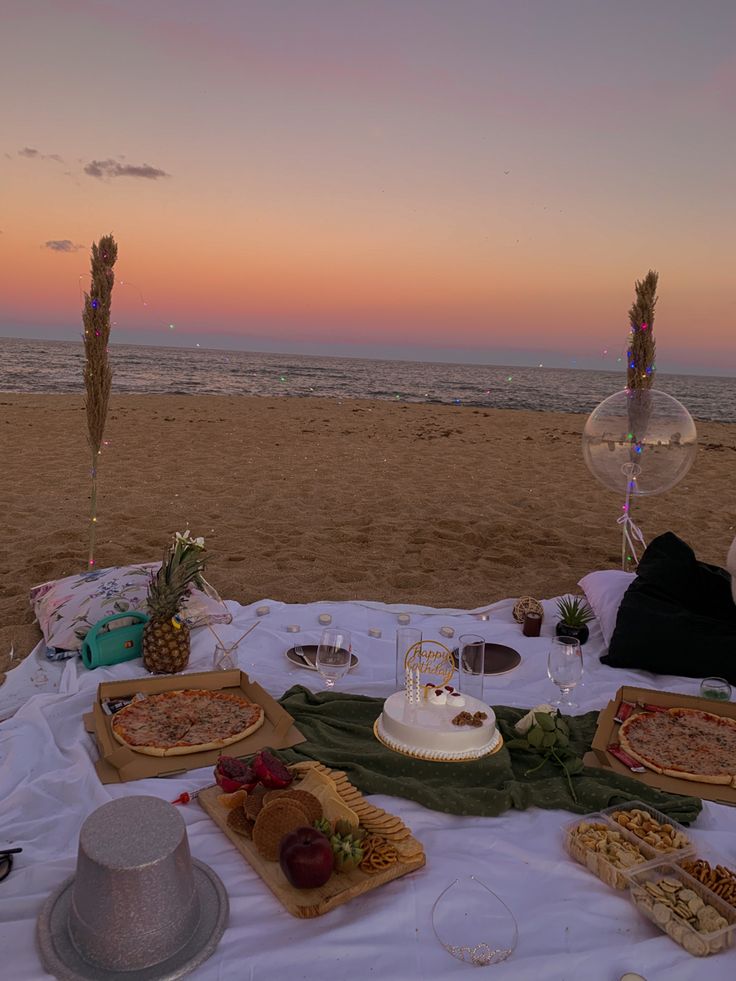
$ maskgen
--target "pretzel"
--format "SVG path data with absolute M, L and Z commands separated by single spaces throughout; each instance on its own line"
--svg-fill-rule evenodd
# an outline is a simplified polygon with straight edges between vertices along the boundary
M 364 856 L 358 867 L 368 874 L 376 874 L 394 865 L 398 860 L 398 853 L 395 847 L 380 835 L 371 834 L 364 839 L 362 845 Z
M 736 873 L 724 866 L 718 865 L 711 867 L 707 861 L 700 859 L 681 862 L 681 867 L 705 886 L 719 896 L 730 905 L 736 907 Z

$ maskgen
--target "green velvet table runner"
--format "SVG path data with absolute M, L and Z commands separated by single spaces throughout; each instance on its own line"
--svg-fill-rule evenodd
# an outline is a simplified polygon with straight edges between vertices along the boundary
M 417 760 L 389 750 L 374 737 L 373 726 L 382 708 L 384 699 L 336 692 L 313 693 L 302 686 L 291 687 L 279 701 L 308 741 L 278 754 L 288 763 L 316 760 L 331 768 L 342 770 L 363 794 L 384 794 L 413 800 L 431 809 L 457 815 L 496 816 L 511 808 L 524 809 L 533 806 L 585 814 L 630 800 L 642 800 L 685 825 L 695 820 L 702 807 L 701 799 L 669 794 L 607 769 L 586 767 L 571 777 L 577 801 L 572 798 L 565 774 L 557 763 L 549 761 L 530 773 L 541 762 L 538 753 L 504 747 L 499 752 L 474 762 L 444 763 Z M 593 712 L 565 718 L 570 728 L 570 747 L 580 759 L 590 748 L 599 713 Z M 493 706 L 505 742 L 517 737 L 512 727 L 528 710 L 502 706 Z

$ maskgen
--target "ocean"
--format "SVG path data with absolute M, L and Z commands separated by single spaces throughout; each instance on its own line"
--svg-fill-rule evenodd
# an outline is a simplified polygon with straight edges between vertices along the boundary
M 361 398 L 499 408 L 588 413 L 607 397 L 625 387 L 625 370 L 609 371 L 468 364 L 450 364 L 257 353 L 196 348 L 170 348 L 110 344 L 114 392 L 140 394 L 288 396 L 293 397 L 318 396 L 340 399 Z M 83 343 L 0 338 L 0 393 L 82 393 Z M 681 401 L 696 419 L 736 422 L 736 378 L 656 373 L 656 387 Z

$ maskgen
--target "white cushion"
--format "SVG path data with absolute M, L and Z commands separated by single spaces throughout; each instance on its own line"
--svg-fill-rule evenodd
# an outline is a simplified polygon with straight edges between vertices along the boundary
M 621 602 L 626 591 L 636 577 L 635 574 L 619 570 L 606 570 L 590 573 L 581 579 L 578 584 L 583 590 L 589 605 L 599 622 L 606 647 L 608 647 L 615 627 L 618 610 Z

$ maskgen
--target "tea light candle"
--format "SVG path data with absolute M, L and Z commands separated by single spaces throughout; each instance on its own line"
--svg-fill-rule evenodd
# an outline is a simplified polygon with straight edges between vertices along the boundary
M 287 632 L 292 633 L 296 633 L 300 632 L 300 626 L 295 624 L 291 624 L 293 625 L 287 625 L 286 630 Z
M 270 612 L 270 607 L 266 606 L 261 606 L 255 609 L 256 615 L 260 617 L 266 615 Z
M 411 616 L 407 613 L 399 613 L 397 616 L 397 622 L 402 625 L 408 625 L 411 621 Z
M 525 613 L 522 632 L 524 636 L 531 637 L 536 637 L 540 636 L 541 624 L 541 617 L 538 613 L 532 612 Z
M 318 616 L 318 621 L 320 625 L 326 626 L 331 624 L 332 620 L 331 614 L 323 613 Z
M 440 634 L 445 637 L 450 638 L 454 637 L 455 632 L 454 628 L 448 626 L 444 626 L 440 628 Z
M 382 632 L 380 628 L 373 627 L 368 629 L 368 636 L 375 638 L 381 638 Z

